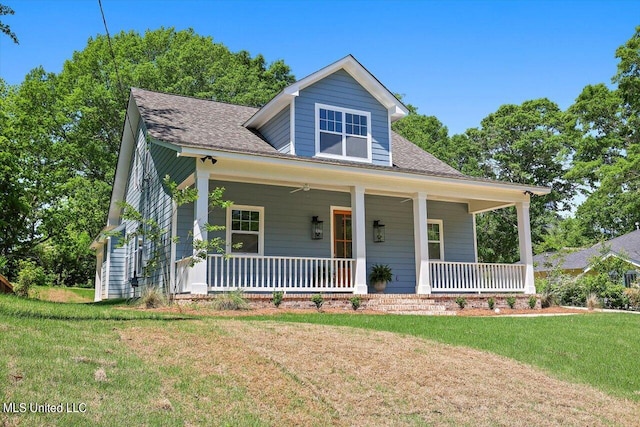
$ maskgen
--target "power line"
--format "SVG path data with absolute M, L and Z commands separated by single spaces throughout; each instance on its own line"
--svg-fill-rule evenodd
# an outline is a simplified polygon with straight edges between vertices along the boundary
M 98 0 L 100 10 L 106 34 L 109 48 L 110 54 L 112 58 L 116 75 L 117 82 L 120 92 L 120 96 L 126 97 L 124 86 L 121 79 L 118 67 L 117 60 L 113 48 L 110 35 L 107 24 L 101 0 Z M 133 129 L 131 119 L 128 113 L 128 106 L 125 110 L 125 122 L 127 122 L 135 145 L 137 146 L 136 133 Z M 120 145 L 119 147 L 118 152 L 118 158 L 120 154 Z
M 116 74 L 116 77 L 121 94 L 124 95 L 124 88 L 120 76 L 112 44 L 111 39 L 106 20 L 101 0 L 98 0 L 99 5 L 104 26 L 106 33 L 109 48 L 111 56 L 112 57 Z

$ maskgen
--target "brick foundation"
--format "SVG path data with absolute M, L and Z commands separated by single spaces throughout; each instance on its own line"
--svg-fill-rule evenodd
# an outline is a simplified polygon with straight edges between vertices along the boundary
M 388 294 L 369 294 L 360 296 L 361 300 L 360 309 L 365 309 L 389 313 L 404 314 L 431 314 L 452 315 L 461 310 L 455 300 L 459 297 L 465 298 L 466 302 L 465 309 L 488 309 L 488 298 L 494 298 L 494 308 L 498 308 L 503 311 L 510 309 L 507 303 L 507 298 L 511 296 L 516 297 L 515 309 L 529 309 L 529 299 L 532 295 L 512 294 L 458 294 L 436 295 Z M 285 294 L 280 307 L 286 309 L 306 309 L 315 310 L 316 306 L 311 300 L 312 294 Z M 352 311 L 350 299 L 355 296 L 351 294 L 328 294 L 323 294 L 324 302 L 322 308 L 327 309 L 338 309 L 348 311 Z M 272 294 L 246 294 L 245 297 L 248 301 L 251 308 L 258 309 L 273 307 Z M 185 294 L 176 296 L 177 303 L 190 303 L 194 302 L 206 305 L 214 299 L 216 295 L 190 295 Z M 535 309 L 541 309 L 540 300 L 536 295 L 536 302 Z

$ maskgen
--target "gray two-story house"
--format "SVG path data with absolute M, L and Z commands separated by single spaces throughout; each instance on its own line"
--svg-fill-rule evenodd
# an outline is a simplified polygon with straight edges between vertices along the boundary
M 467 177 L 392 131 L 391 124 L 408 114 L 407 108 L 350 54 L 286 88 L 260 109 L 137 89 L 131 90 L 106 230 L 93 244 L 97 254 L 96 300 L 133 295 L 132 284 L 162 286 L 174 293 L 207 293 L 241 288 L 248 292 L 345 292 L 365 294 L 371 291 L 367 278 L 372 265 L 380 263 L 391 266 L 394 280 L 387 287 L 386 293 L 534 292 L 529 216 L 529 195 L 548 193 L 549 189 Z M 521 263 L 511 265 L 477 263 L 475 214 L 511 206 L 517 209 Z M 163 235 L 151 242 L 143 234 L 127 240 L 142 224 L 122 218 L 121 200 L 133 206 L 146 218 L 154 219 Z M 226 243 L 223 253 L 211 252 L 200 262 L 194 262 L 194 241 L 205 240 L 220 236 Z M 181 188 L 197 188 L 196 202 L 176 205 L 163 179 L 167 175 Z M 150 274 L 144 266 L 161 245 L 166 274 Z M 207 196 L 215 189 L 224 187 L 223 198 L 234 203 L 227 207 L 210 209 Z M 213 232 L 207 225 L 224 227 Z

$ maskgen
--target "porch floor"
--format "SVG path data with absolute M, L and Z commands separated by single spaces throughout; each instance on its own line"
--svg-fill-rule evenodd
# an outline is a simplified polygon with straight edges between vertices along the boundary
M 464 298 L 466 303 L 465 309 L 488 309 L 488 298 L 494 298 L 495 308 L 502 310 L 509 310 L 507 298 L 513 296 L 516 300 L 514 309 L 529 309 L 529 300 L 532 295 L 514 294 L 450 294 L 442 295 L 436 294 L 426 295 L 404 294 L 372 294 L 360 295 L 361 303 L 359 310 L 368 310 L 392 314 L 454 315 L 460 310 L 456 300 L 459 296 Z M 347 312 L 353 311 L 350 299 L 355 296 L 353 294 L 323 293 L 324 303 L 322 309 L 338 309 Z M 280 307 L 284 309 L 303 309 L 316 310 L 315 304 L 311 300 L 312 294 L 285 294 Z M 249 302 L 250 308 L 255 309 L 273 308 L 272 294 L 245 294 L 245 299 Z M 216 298 L 216 294 L 201 295 L 179 294 L 174 297 L 178 303 L 201 302 L 205 304 Z M 537 297 L 535 309 L 541 309 L 540 301 Z

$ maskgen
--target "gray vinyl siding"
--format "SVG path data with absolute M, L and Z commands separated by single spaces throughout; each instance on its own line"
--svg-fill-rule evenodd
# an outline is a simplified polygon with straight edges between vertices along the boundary
M 386 293 L 415 293 L 416 282 L 415 269 L 415 254 L 413 216 L 413 208 L 411 202 L 400 203 L 406 198 L 400 198 L 365 195 L 365 215 L 367 270 L 368 275 L 373 264 L 387 264 L 392 268 L 394 279 L 387 286 Z M 379 220 L 385 227 L 385 242 L 373 243 L 373 224 L 374 220 Z M 376 292 L 369 286 L 369 293 Z
M 443 219 L 444 249 L 444 260 L 454 262 L 475 262 L 473 215 L 468 213 L 467 204 L 436 201 L 427 201 L 427 215 L 429 219 Z
M 371 112 L 372 154 L 372 164 L 388 166 L 390 162 L 389 149 L 389 126 L 387 109 L 381 104 L 352 77 L 345 70 L 340 70 L 301 91 L 295 102 L 295 142 L 297 155 L 311 157 L 315 155 L 315 104 L 320 103 L 345 108 Z
M 188 203 L 177 208 L 177 231 L 176 236 L 178 237 L 178 241 L 176 244 L 176 259 L 178 260 L 193 255 L 193 237 L 194 215 L 194 203 Z
M 108 255 L 110 259 L 109 266 L 110 270 L 108 279 L 109 283 L 108 298 L 116 298 L 128 296 L 127 292 L 128 290 L 125 286 L 125 262 L 126 248 L 120 246 L 121 239 L 123 234 L 111 237 L 111 249 Z
M 216 187 L 225 187 L 224 199 L 232 201 L 237 205 L 264 206 L 264 256 L 271 256 L 331 257 L 331 206 L 350 206 L 350 194 L 317 190 L 290 192 L 296 188 L 229 182 L 210 181 L 210 190 Z M 320 220 L 324 221 L 324 238 L 320 240 L 311 240 L 311 220 L 313 216 L 318 216 Z M 210 224 L 221 225 L 226 225 L 226 211 L 218 208 L 211 211 L 209 218 Z M 227 238 L 224 232 L 210 233 L 210 237 L 216 236 Z
M 146 130 L 142 125 L 138 130 L 137 146 L 132 155 L 126 192 L 126 202 L 131 205 L 147 219 L 152 219 L 157 222 L 159 228 L 166 231 L 160 239 L 160 244 L 164 251 L 163 256 L 170 261 L 171 233 L 173 206 L 171 196 L 168 189 L 163 184 L 164 177 L 168 175 L 172 181 L 179 183 L 183 181 L 195 172 L 195 158 L 177 157 L 176 152 L 152 142 L 147 143 Z M 110 288 L 109 297 L 128 296 L 130 291 L 129 280 L 133 275 L 135 266 L 135 261 L 134 257 L 136 241 L 133 239 L 117 251 L 117 255 L 123 259 L 128 257 L 128 262 L 122 261 L 122 274 L 114 275 L 113 257 L 110 272 Z M 159 286 L 163 285 L 163 272 L 159 270 L 154 272 L 146 279 L 146 283 L 151 283 Z M 154 249 L 151 241 L 144 241 L 143 246 L 143 264 L 148 260 Z M 126 234 L 134 233 L 139 225 L 135 222 L 124 220 Z
M 258 129 L 260 132 L 271 145 L 279 151 L 286 154 L 291 154 L 290 139 L 290 108 L 288 105 L 266 124 Z

